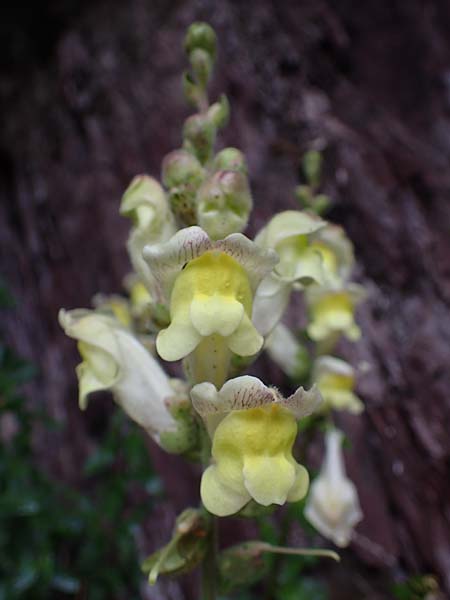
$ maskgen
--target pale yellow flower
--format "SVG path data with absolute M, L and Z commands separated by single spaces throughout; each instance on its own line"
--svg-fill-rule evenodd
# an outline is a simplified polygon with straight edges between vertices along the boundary
M 117 402 L 129 416 L 146 430 L 158 443 L 161 435 L 176 430 L 176 423 L 166 405 L 167 400 L 177 395 L 170 383 L 169 379 L 155 359 L 135 337 L 132 333 L 112 317 L 87 310 L 78 309 L 69 311 L 61 310 L 59 314 L 59 321 L 67 335 L 77 340 L 80 354 L 83 360 L 76 370 L 79 382 L 79 404 L 82 409 L 86 408 L 89 394 L 101 390 L 111 390 Z
M 223 361 L 221 356 L 214 357 L 214 353 L 233 352 L 241 356 L 251 356 L 261 349 L 264 340 L 251 322 L 251 315 L 254 291 L 261 280 L 273 267 L 277 260 L 276 253 L 260 248 L 240 233 L 234 234 L 214 243 L 201 228 L 195 226 L 181 230 L 166 243 L 145 248 L 144 255 L 156 280 L 160 285 L 163 295 L 170 306 L 170 326 L 159 333 L 157 340 L 157 351 L 164 360 L 174 361 L 190 355 L 202 344 L 203 362 Z
M 243 376 L 227 381 L 219 391 L 213 384 L 205 382 L 194 386 L 191 392 L 193 406 L 204 419 L 212 439 L 212 453 L 213 463 L 203 474 L 201 485 L 201 496 L 206 509 L 219 516 L 226 516 L 237 512 L 252 499 L 265 506 L 300 500 L 307 492 L 309 477 L 305 468 L 297 463 L 291 453 L 297 433 L 297 420 L 313 412 L 322 400 L 319 393 L 314 387 L 310 392 L 300 388 L 286 400 L 274 389 L 266 387 L 259 379 L 249 376 Z
M 146 175 L 139 175 L 134 178 L 123 195 L 120 208 L 120 214 L 131 219 L 133 224 L 130 233 L 127 244 L 128 251 L 133 268 L 152 295 L 155 293 L 155 283 L 149 268 L 143 258 L 142 253 L 144 246 L 158 243 L 168 240 L 176 231 L 175 223 L 166 194 L 156 179 Z
M 314 237 L 320 230 L 326 226 L 326 222 L 315 215 L 304 212 L 291 210 L 282 212 L 274 216 L 270 221 L 258 234 L 255 239 L 255 243 L 264 248 L 273 248 L 281 258 L 273 272 L 262 282 L 257 291 L 253 311 L 253 319 L 259 331 L 264 335 L 270 332 L 283 315 L 293 289 L 302 289 L 312 283 L 324 284 L 326 280 L 326 273 L 323 266 L 322 253 L 319 246 L 314 247 L 313 243 Z
M 333 336 L 343 334 L 353 342 L 360 338 L 361 332 L 355 321 L 355 307 L 365 296 L 364 287 L 351 283 L 343 286 L 310 286 L 305 292 L 305 297 L 309 314 L 310 320 L 307 330 L 309 336 L 316 341 L 321 341 Z
M 327 223 L 326 226 L 319 229 L 311 236 L 311 248 L 318 252 L 321 256 L 325 282 L 329 284 L 334 284 L 345 283 L 349 278 L 354 265 L 354 258 L 353 245 L 346 235 L 342 227 L 334 224 Z
M 347 410 L 352 413 L 359 414 L 364 410 L 364 406 L 362 402 L 354 392 L 355 380 L 355 371 L 350 364 L 340 359 L 330 356 L 323 355 L 316 359 L 313 368 L 312 378 L 318 386 L 324 400 L 323 407 L 325 409 Z

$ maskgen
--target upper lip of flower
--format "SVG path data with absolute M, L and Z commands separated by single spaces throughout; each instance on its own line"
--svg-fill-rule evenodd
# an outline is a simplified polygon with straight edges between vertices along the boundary
M 166 299 L 168 301 L 176 278 L 179 273 L 188 262 L 200 256 L 210 250 L 216 250 L 225 253 L 237 261 L 246 270 L 253 293 L 263 277 L 270 273 L 279 260 L 275 251 L 270 249 L 262 249 L 244 235 L 239 233 L 231 234 L 222 240 L 212 241 L 204 230 L 196 225 L 179 231 L 167 242 L 144 247 L 143 255 L 150 267 L 154 276 L 159 283 Z
M 309 391 L 300 386 L 294 394 L 285 399 L 275 388 L 268 387 L 258 378 L 248 375 L 244 375 L 227 381 L 219 391 L 211 382 L 205 382 L 195 385 L 191 391 L 192 404 L 197 412 L 206 419 L 210 416 L 224 416 L 228 413 L 235 410 L 244 410 L 268 405 L 272 403 L 287 408 L 298 420 L 314 412 L 322 402 L 322 398 L 317 386 L 313 385 Z

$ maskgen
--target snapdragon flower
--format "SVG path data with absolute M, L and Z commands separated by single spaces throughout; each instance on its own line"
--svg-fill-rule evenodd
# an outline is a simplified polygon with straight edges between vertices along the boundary
M 350 364 L 341 359 L 331 356 L 324 355 L 317 358 L 313 367 L 312 378 L 316 383 L 321 393 L 324 400 L 323 407 L 325 409 L 347 410 L 354 414 L 359 414 L 364 410 L 364 406 L 360 399 L 353 391 L 355 383 L 355 370 Z
M 183 395 L 179 381 L 173 387 L 171 382 L 157 361 L 135 337 L 129 330 L 124 327 L 115 318 L 87 310 L 77 309 L 69 311 L 61 310 L 59 314 L 59 322 L 68 336 L 77 340 L 82 361 L 76 368 L 79 384 L 79 403 L 81 410 L 86 408 L 89 394 L 102 390 L 111 390 L 116 401 L 130 417 L 146 430 L 158 444 L 166 437 L 170 438 L 177 431 L 178 425 L 168 407 L 168 402 Z
M 325 458 L 319 476 L 313 481 L 305 510 L 305 516 L 320 533 L 333 541 L 337 546 L 346 547 L 350 542 L 354 527 L 363 518 L 356 488 L 346 475 L 342 452 L 342 444 L 343 434 L 337 430 L 330 430 L 326 436 L 326 449 Z
M 135 176 L 121 199 L 120 214 L 131 219 L 133 224 L 128 238 L 127 247 L 129 255 L 133 268 L 152 296 L 155 294 L 155 282 L 152 274 L 142 255 L 144 246 L 168 240 L 176 231 L 175 223 L 165 191 L 155 178 L 145 175 Z
M 349 283 L 345 285 L 311 286 L 305 291 L 305 298 L 310 318 L 309 324 L 307 328 L 308 335 L 315 341 L 326 340 L 344 334 L 348 339 L 355 341 L 360 338 L 361 332 L 355 321 L 355 306 L 364 299 L 366 294 L 364 288 L 357 284 Z
M 326 226 L 319 229 L 311 236 L 311 248 L 320 254 L 322 260 L 323 278 L 325 283 L 337 285 L 347 282 L 351 274 L 354 264 L 354 256 L 353 245 L 346 235 L 342 227 L 327 222 Z
M 300 211 L 288 210 L 275 215 L 271 220 L 258 234 L 255 239 L 255 243 L 263 248 L 273 248 L 279 256 L 280 260 L 273 272 L 262 282 L 257 291 L 253 311 L 253 319 L 259 331 L 264 335 L 270 332 L 283 315 L 293 289 L 300 289 L 312 283 L 324 284 L 326 280 L 321 252 L 311 244 L 316 233 L 326 226 L 326 222 L 315 215 Z
M 299 500 L 304 497 L 308 489 L 309 477 L 305 468 L 296 462 L 292 455 L 292 449 L 297 433 L 297 420 L 312 413 L 321 402 L 320 392 L 314 387 L 309 391 L 300 388 L 287 399 L 283 398 L 276 389 L 267 387 L 257 378 L 250 376 L 242 376 L 227 381 L 219 391 L 213 384 L 206 382 L 194 386 L 191 391 L 193 406 L 204 420 L 212 439 L 212 450 L 213 464 L 204 471 L 201 483 L 201 495 L 204 505 L 211 513 L 221 516 L 233 515 L 252 499 L 265 506 Z
M 158 333 L 156 345 L 158 352 L 163 359 L 173 361 L 186 357 L 198 349 L 201 354 L 194 368 L 193 380 L 198 382 L 207 380 L 222 383 L 226 377 L 228 356 L 232 352 L 241 356 L 255 355 L 262 347 L 263 339 L 251 321 L 253 295 L 262 278 L 270 272 L 278 260 L 275 251 L 262 249 L 240 233 L 228 235 L 224 240 L 214 241 L 199 227 L 193 226 L 179 231 L 166 243 L 145 247 L 144 255 L 153 275 L 160 286 L 162 294 L 170 306 L 170 326 Z M 201 373 L 195 369 L 209 368 L 216 372 Z

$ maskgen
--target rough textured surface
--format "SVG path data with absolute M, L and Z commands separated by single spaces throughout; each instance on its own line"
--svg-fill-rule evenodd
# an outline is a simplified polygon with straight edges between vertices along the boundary
M 24 13 L 20 5 L 1 16 L 0 105 L 3 121 L 0 137 L 0 269 L 21 304 L 5 325 L 12 342 L 42 369 L 33 397 L 59 419 L 70 424 L 70 439 L 54 433 L 58 451 L 47 457 L 41 440 L 42 455 L 56 474 L 76 481 L 78 466 L 87 453 L 108 407 L 100 402 L 87 420 L 78 413 L 73 369 L 76 359 L 74 344 L 64 337 L 55 319 L 59 307 L 87 306 L 94 292 L 117 291 L 129 265 L 124 248 L 128 225 L 118 214 L 119 199 L 130 178 L 141 171 L 157 175 L 163 155 L 180 144 L 180 126 L 187 113 L 178 82 L 184 63 L 181 42 L 184 30 L 193 19 L 208 19 L 219 33 L 221 52 L 215 90 L 226 92 L 232 104 L 232 117 L 223 142 L 238 146 L 248 154 L 256 208 L 250 230 L 253 234 L 275 210 L 296 206 L 291 191 L 296 182 L 299 152 L 312 146 L 326 150 L 326 189 L 336 202 L 328 218 L 344 225 L 356 247 L 359 279 L 370 288 L 370 297 L 359 313 L 365 338 L 355 346 L 342 346 L 347 358 L 370 361 L 373 369 L 361 379 L 359 392 L 368 405 L 364 417 L 341 419 L 354 441 L 348 465 L 359 490 L 365 515 L 354 548 L 359 558 L 349 566 L 366 582 L 382 573 L 391 579 L 405 572 L 439 573 L 443 586 L 450 592 L 449 368 L 450 229 L 450 5 L 444 0 L 342 1 L 174 2 L 117 1 L 61 2 L 53 1 Z M 178 508 L 190 483 L 168 482 Z M 359 598 L 386 597 L 365 583 L 355 588 Z M 181 598 L 175 589 L 164 597 Z

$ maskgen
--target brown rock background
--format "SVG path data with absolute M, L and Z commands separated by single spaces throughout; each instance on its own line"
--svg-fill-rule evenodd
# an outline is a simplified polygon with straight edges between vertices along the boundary
M 354 362 L 369 360 L 373 369 L 361 379 L 359 390 L 368 407 L 363 418 L 341 418 L 354 443 L 348 465 L 360 493 L 365 515 L 359 535 L 340 572 L 330 569 L 340 582 L 343 599 L 350 572 L 363 581 L 352 597 L 390 598 L 376 582 L 414 572 L 439 574 L 443 587 L 450 593 L 450 371 L 450 156 L 450 5 L 444 0 L 367 0 L 363 2 L 320 0 L 232 2 L 195 1 L 93 0 L 89 2 L 53 1 L 5 6 L 1 10 L 0 103 L 2 122 L 0 134 L 0 269 L 20 304 L 3 325 L 16 349 L 41 367 L 32 398 L 69 426 L 70 436 L 53 433 L 51 453 L 41 439 L 40 458 L 56 476 L 76 482 L 80 465 L 95 440 L 95 432 L 76 407 L 75 346 L 63 336 L 55 318 L 59 307 L 89 306 L 93 293 L 118 291 L 129 266 L 124 246 L 128 225 L 118 214 L 119 198 L 132 176 L 143 171 L 157 176 L 163 155 L 180 144 L 180 127 L 188 111 L 180 92 L 180 75 L 186 63 L 180 42 L 191 20 L 206 19 L 216 28 L 221 48 L 214 92 L 225 92 L 233 105 L 231 121 L 222 140 L 245 151 L 249 161 L 255 208 L 249 232 L 254 233 L 274 211 L 295 207 L 292 190 L 297 180 L 299 153 L 312 146 L 324 149 L 326 164 L 325 188 L 335 201 L 328 218 L 343 225 L 356 246 L 359 279 L 371 292 L 359 315 L 364 337 L 356 346 L 343 345 L 343 353 Z M 177 507 L 196 493 L 189 476 L 167 482 Z

